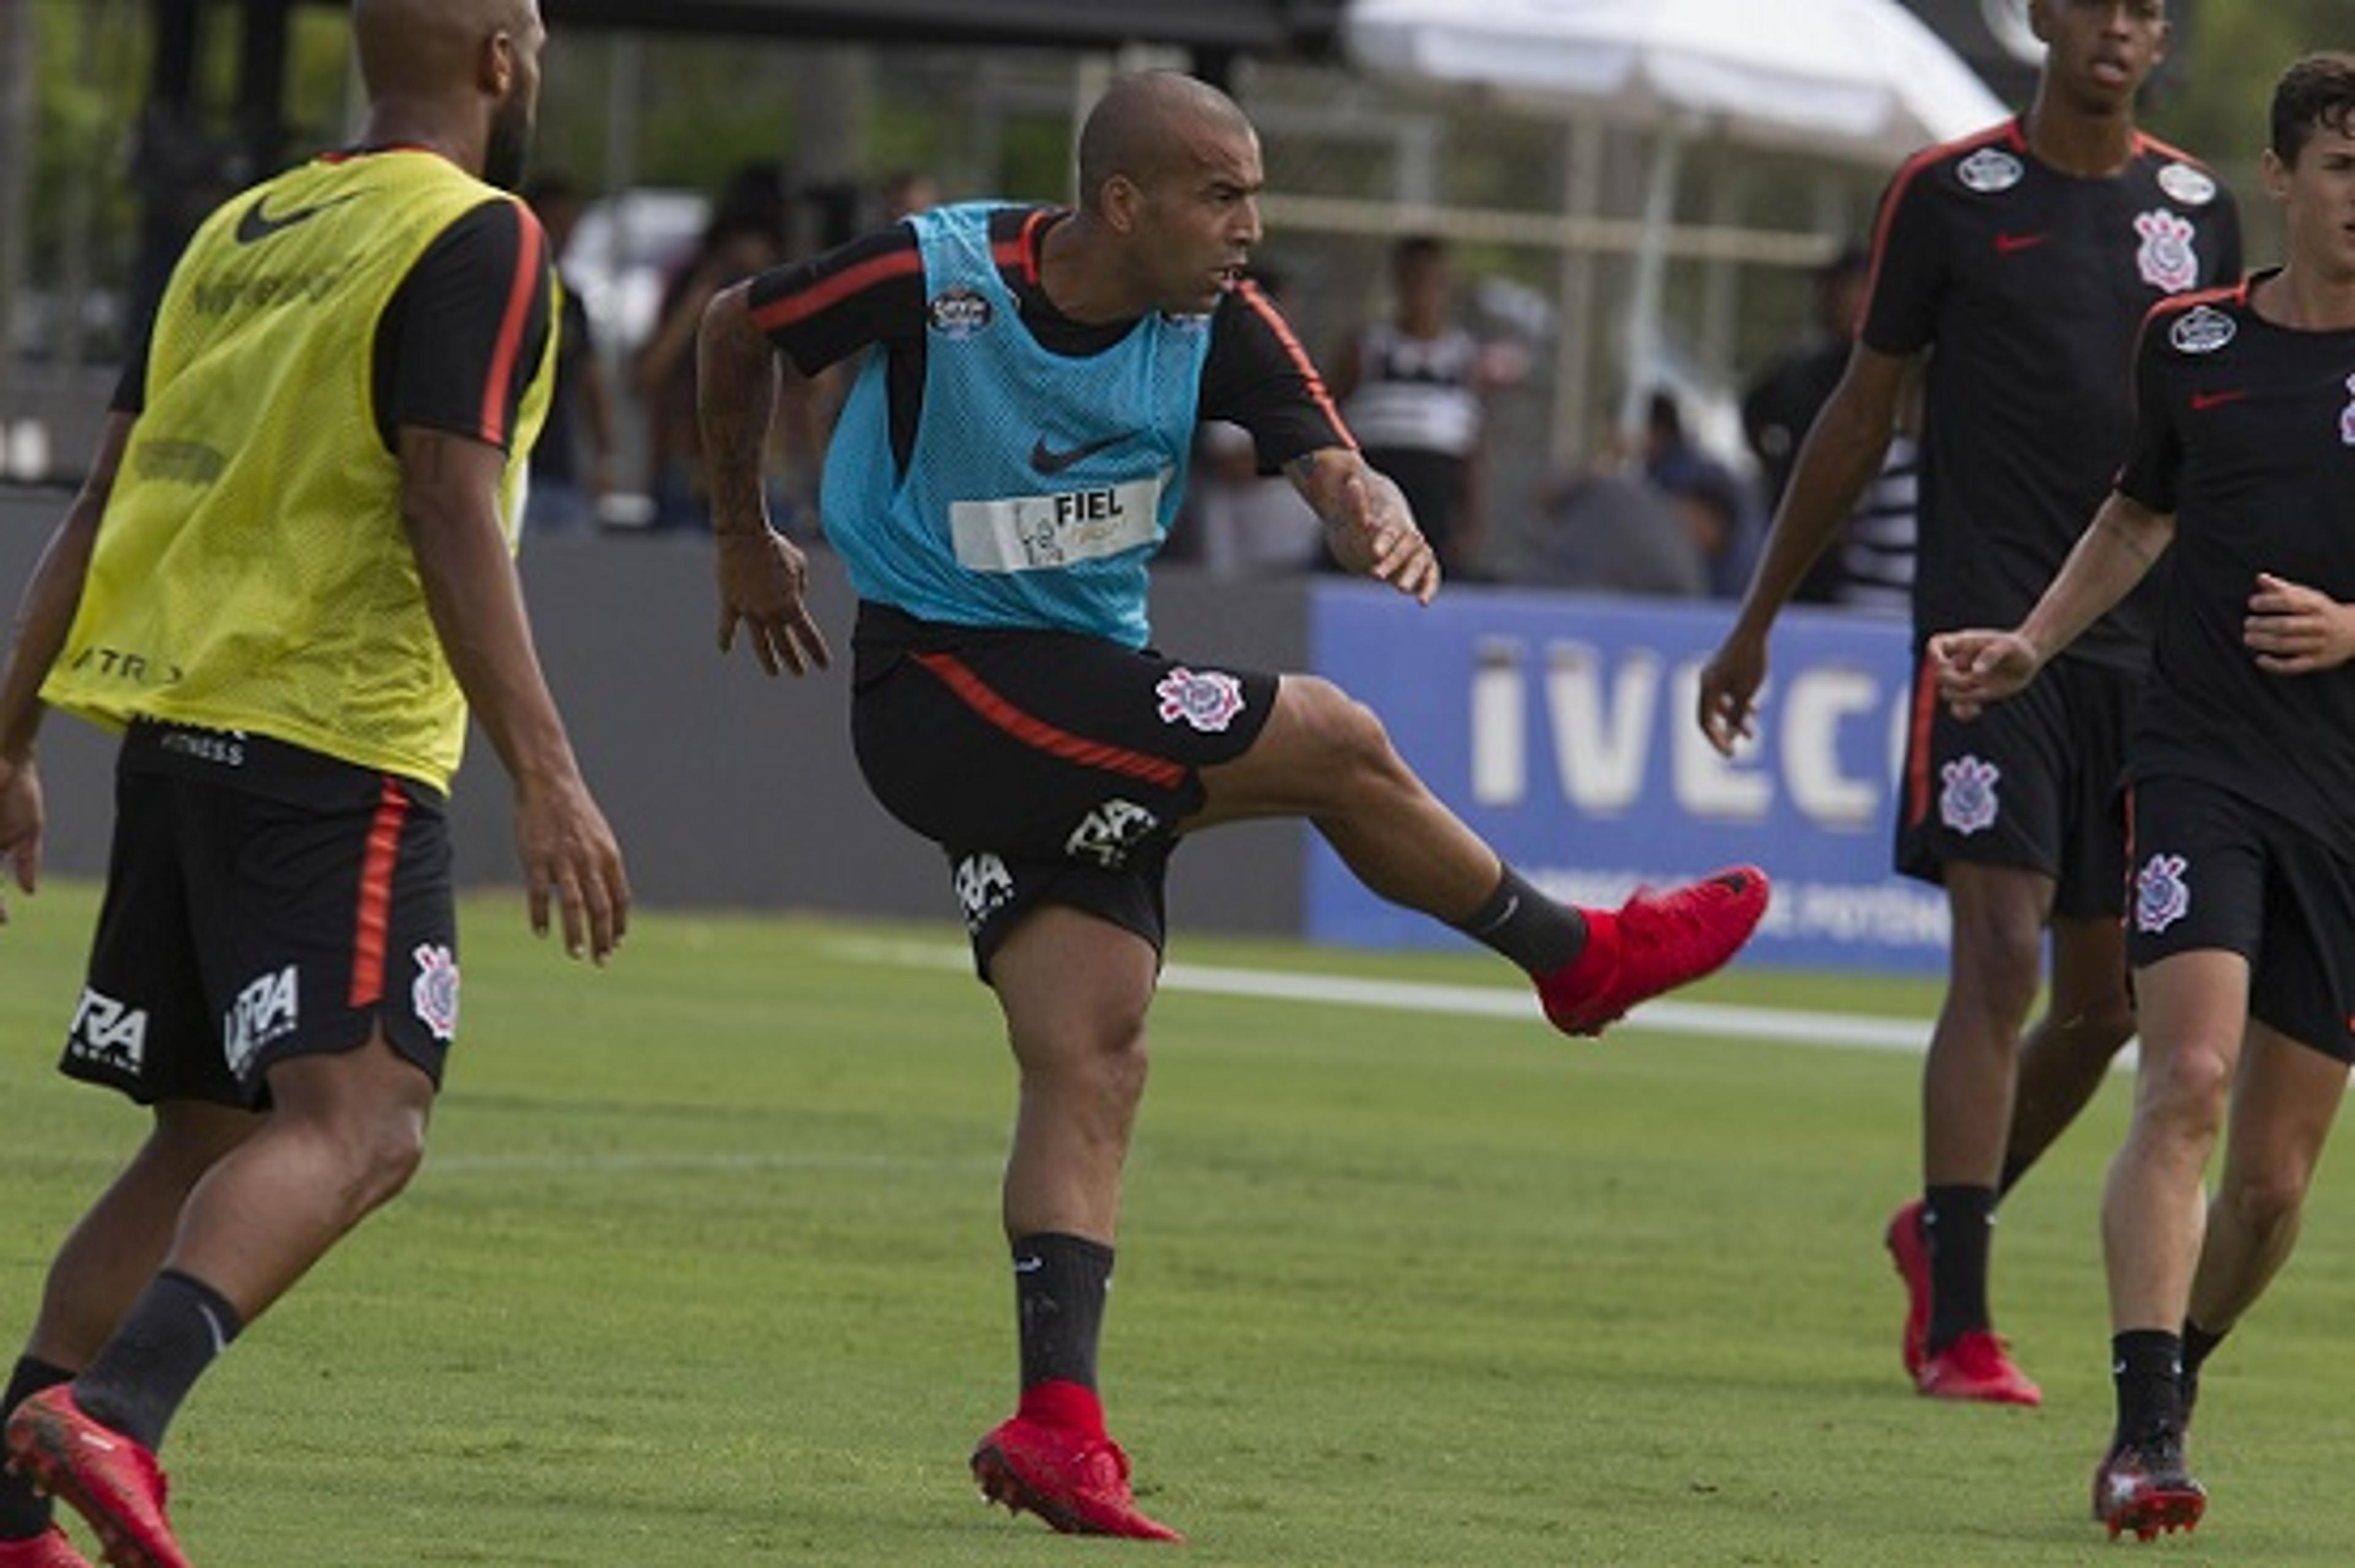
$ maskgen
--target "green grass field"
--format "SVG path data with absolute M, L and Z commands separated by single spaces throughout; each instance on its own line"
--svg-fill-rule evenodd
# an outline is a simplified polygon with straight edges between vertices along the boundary
M 2328 1479 L 2355 1434 L 2342 1325 L 2355 1285 L 2355 1226 L 2326 1168 L 2299 1261 L 2209 1374 L 2196 1453 L 2214 1501 L 2196 1541 L 2109 1546 L 2086 1516 L 2086 1484 L 2110 1416 L 2094 1200 L 2126 1098 L 2123 1080 L 2006 1209 L 1995 1282 L 1999 1320 L 2048 1395 L 2041 1413 L 1934 1405 L 1911 1394 L 1895 1362 L 1901 1296 L 1879 1242 L 1887 1211 L 1916 1185 L 1914 1058 L 1633 1031 L 1572 1044 L 1529 1022 L 1171 993 L 1162 998 L 1104 1357 L 1105 1393 L 1148 1509 L 1190 1534 L 1186 1562 L 1231 1565 L 2029 1564 L 2114 1562 L 2120 1552 L 2216 1563 L 2340 1565 L 2355 1558 L 2355 1519 Z M 953 932 L 649 914 L 611 971 L 578 969 L 525 934 L 518 898 L 468 904 L 465 1027 L 423 1176 L 248 1335 L 199 1388 L 166 1445 L 182 1539 L 205 1567 L 1060 1563 L 1158 1549 L 1062 1539 L 977 1504 L 964 1456 L 1012 1399 L 1011 1294 L 995 1203 L 1013 1082 L 988 995 L 954 965 L 891 965 L 850 937 L 954 946 Z M 19 1341 L 53 1243 L 142 1129 L 133 1111 L 51 1072 L 94 908 L 91 890 L 61 885 L 16 901 L 0 949 L 0 1347 Z M 1475 955 L 1384 958 L 1180 938 L 1173 960 L 1507 985 L 1501 967 Z M 1734 973 L 1697 990 L 1700 999 L 1927 1016 L 1928 986 Z

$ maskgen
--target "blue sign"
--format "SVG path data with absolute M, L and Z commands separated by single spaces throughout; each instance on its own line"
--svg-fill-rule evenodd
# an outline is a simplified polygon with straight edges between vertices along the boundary
M 1796 609 L 1779 618 L 1754 740 L 1729 761 L 1710 748 L 1694 720 L 1700 671 L 1730 624 L 1732 606 L 1455 588 L 1428 608 L 1372 585 L 1330 581 L 1311 592 L 1311 667 L 1380 714 L 1400 751 L 1435 793 L 1531 881 L 1577 903 L 1615 905 L 1638 885 L 1680 882 L 1728 863 L 1756 862 L 1773 877 L 1775 898 L 1748 958 L 1787 967 L 1943 970 L 1950 922 L 1942 891 L 1891 870 L 1891 845 L 1912 701 L 1909 635 L 1902 622 Z M 1369 893 L 1321 839 L 1313 840 L 1308 869 L 1308 934 L 1315 940 L 1365 946 L 1433 945 L 1457 941 L 1444 926 Z

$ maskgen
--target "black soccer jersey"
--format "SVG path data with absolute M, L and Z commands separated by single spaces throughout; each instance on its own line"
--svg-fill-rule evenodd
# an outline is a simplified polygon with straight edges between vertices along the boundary
M 2229 192 L 2199 163 L 2146 137 L 2123 172 L 2098 179 L 2069 176 L 2040 161 L 2029 148 L 2023 123 L 2015 120 L 1972 138 L 1922 152 L 1899 171 L 1884 197 L 1875 236 L 1871 297 L 1863 339 L 1874 350 L 1904 357 L 1929 350 L 1914 615 L 1916 638 L 1960 626 L 2015 624 L 2036 602 L 2106 495 L 2133 433 L 2132 358 L 2136 330 L 2158 300 L 2235 280 L 2241 261 L 2237 213 Z M 2077 641 L 2071 653 L 2116 667 L 2140 668 L 2148 639 L 2149 593 L 2123 604 Z
M 2355 331 L 2301 333 L 2267 323 L 2253 309 L 2246 284 L 2162 306 L 2151 314 L 2137 353 L 2137 437 L 2117 488 L 2134 501 L 2178 518 L 2164 605 L 2129 757 L 2131 777 L 2187 776 L 2207 781 L 2288 816 L 2355 856 L 2355 665 L 2296 677 L 2262 671 L 2242 634 L 2260 571 L 2311 588 L 2342 603 L 2355 602 Z
M 932 316 L 915 232 L 900 222 L 808 261 L 772 270 L 753 281 L 748 301 L 754 322 L 807 375 L 874 345 L 888 356 L 888 396 L 894 455 L 904 471 L 921 413 Z M 1357 445 L 1294 332 L 1262 290 L 1246 283 L 1224 294 L 1212 315 L 1210 349 L 1201 381 L 1200 419 L 1232 421 L 1252 432 L 1261 468 L 1271 471 L 1314 450 Z M 1082 357 L 1106 350 L 1129 334 L 1135 323 L 1086 324 L 1059 312 L 1039 283 L 1039 255 L 1047 229 L 1068 214 L 1056 208 L 1009 206 L 991 215 L 992 253 L 1032 336 L 1052 353 Z

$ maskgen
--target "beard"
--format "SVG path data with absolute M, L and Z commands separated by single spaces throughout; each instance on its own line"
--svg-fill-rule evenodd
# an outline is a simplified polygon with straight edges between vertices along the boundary
M 535 126 L 531 105 L 519 95 L 502 104 L 492 121 L 485 150 L 484 177 L 490 185 L 512 191 L 519 188 L 530 157 Z

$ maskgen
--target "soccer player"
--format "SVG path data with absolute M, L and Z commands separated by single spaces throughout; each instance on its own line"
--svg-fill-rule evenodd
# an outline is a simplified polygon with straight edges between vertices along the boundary
M 2149 599 L 2127 600 L 2080 638 L 2035 698 L 1967 726 L 1939 709 L 1923 647 L 1939 631 L 2015 622 L 2050 579 L 2111 483 L 2133 431 L 2128 370 L 2136 327 L 2153 303 L 2237 277 L 2241 249 L 2233 200 L 2204 166 L 2137 131 L 2135 100 L 2169 41 L 2165 0 L 2032 0 L 2029 17 L 2049 49 L 2033 104 L 2023 116 L 1911 159 L 1892 180 L 1878 219 L 1868 317 L 1841 383 L 1812 427 L 1737 620 L 1700 679 L 1698 721 L 1722 752 L 1745 734 L 1767 670 L 1766 638 L 1778 612 L 1881 467 L 1913 363 L 1924 359 L 1925 440 L 1913 609 L 1917 678 L 1894 840 L 1899 870 L 1943 885 L 1952 920 L 1949 982 L 1923 1072 L 1923 1194 L 1898 1210 L 1885 1236 L 1909 1295 L 1902 1361 L 1922 1394 L 2034 1405 L 2041 1396 L 1991 1329 L 1987 1264 L 1997 1202 L 2089 1100 L 2133 1024 L 2122 956 L 2123 821 L 2115 801 L 2131 697 L 2147 656 Z M 2047 928 L 2051 944 L 2049 1008 L 2024 1038 Z
M 2183 1440 L 2200 1361 L 2288 1259 L 2305 1194 L 2355 1062 L 2355 54 L 2299 60 L 2277 84 L 2263 179 L 2286 217 L 2286 264 L 2237 286 L 2159 305 L 2145 325 L 2136 364 L 2137 434 L 2117 485 L 2043 595 L 2013 632 L 1956 632 L 1933 641 L 1940 688 L 1961 713 L 2019 692 L 2173 549 L 2152 660 L 2129 748 L 2135 899 L 2127 943 L 2140 1012 L 2142 1049 L 2132 1125 L 2109 1173 L 2103 1207 L 2118 1417 L 2111 1448 L 2095 1474 L 2094 1508 L 2113 1536 L 2195 1525 L 2206 1495 L 2186 1468 Z M 2230 1110 L 2223 1177 L 2202 1218 L 2201 1174 Z
M 444 797 L 472 706 L 515 784 L 515 831 L 537 930 L 559 904 L 567 950 L 604 962 L 624 933 L 629 895 L 615 840 L 584 784 L 537 662 L 513 562 L 524 461 L 549 399 L 553 282 L 539 226 L 513 196 L 534 123 L 544 31 L 536 0 L 357 0 L 351 24 L 372 107 L 360 142 L 237 195 L 208 219 L 173 274 L 144 347 L 123 378 L 90 477 L 33 576 L 0 688 L 0 850 L 32 891 L 44 814 L 33 746 L 46 703 L 123 730 L 109 886 L 61 1069 L 153 1108 L 152 1134 L 65 1242 L 51 1268 L 27 1347 L 7 1380 L 6 1453 L 18 1472 L 0 1480 L 0 1568 L 71 1568 L 81 1562 L 33 1488 L 64 1499 L 90 1520 L 115 1568 L 182 1568 L 155 1455 L 183 1397 L 229 1341 L 413 1173 L 457 1019 L 459 980 Z
M 825 662 L 827 646 L 805 605 L 803 556 L 765 525 L 758 464 L 778 351 L 809 373 L 852 354 L 863 357 L 827 457 L 822 517 L 862 602 L 854 635 L 853 734 L 865 777 L 882 805 L 945 850 L 982 976 L 996 991 L 1020 1073 L 1020 1105 L 1002 1195 L 1018 1307 L 1022 1392 L 1018 1413 L 984 1436 L 972 1465 L 987 1495 L 1067 1531 L 1172 1540 L 1175 1533 L 1137 1511 L 1096 1392 L 1096 1351 L 1114 1254 L 1123 1164 L 1146 1070 L 1146 1019 L 1162 956 L 1164 864 L 1179 836 L 1246 817 L 1307 816 L 1369 886 L 1455 924 L 1526 969 L 1557 1027 L 1591 1034 L 1646 997 L 1719 966 L 1746 940 L 1767 902 L 1764 877 L 1745 867 L 1606 912 L 1555 903 L 1507 867 L 1407 769 L 1373 715 L 1323 680 L 1167 657 L 1146 648 L 1146 566 L 1175 514 L 1199 418 L 1241 423 L 1316 508 L 1340 561 L 1425 603 L 1439 587 L 1438 565 L 1395 486 L 1365 466 L 1288 325 L 1241 272 L 1259 234 L 1260 144 L 1246 117 L 1226 95 L 1184 75 L 1156 71 L 1115 81 L 1082 126 L 1077 208 L 977 205 L 939 208 L 719 295 L 702 326 L 702 409 L 714 485 L 723 651 L 741 625 L 769 671 Z

